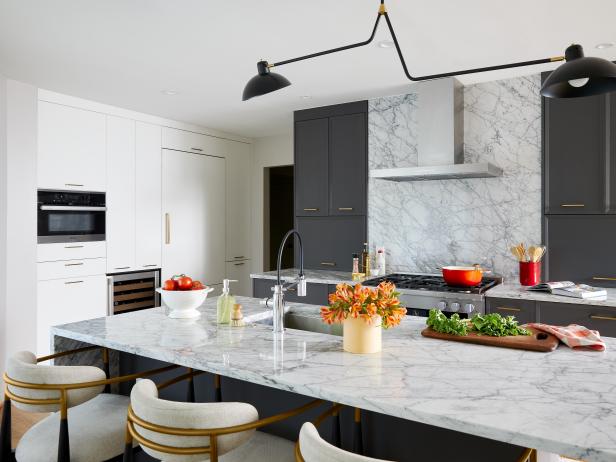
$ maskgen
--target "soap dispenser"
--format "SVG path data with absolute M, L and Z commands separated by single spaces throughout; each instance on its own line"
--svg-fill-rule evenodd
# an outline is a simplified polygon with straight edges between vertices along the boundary
M 235 297 L 230 294 L 230 289 L 229 287 L 231 282 L 237 282 L 237 280 L 223 279 L 223 290 L 222 295 L 218 298 L 217 303 L 217 324 L 229 324 L 231 320 L 231 315 L 233 308 L 235 304 Z

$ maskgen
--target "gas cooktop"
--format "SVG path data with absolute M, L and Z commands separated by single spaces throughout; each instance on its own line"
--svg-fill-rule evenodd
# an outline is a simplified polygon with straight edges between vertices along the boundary
M 468 294 L 482 294 L 490 288 L 502 283 L 502 278 L 494 276 L 484 276 L 482 280 L 477 286 L 471 287 L 456 287 L 447 285 L 441 275 L 419 274 L 394 273 L 392 274 L 367 280 L 363 284 L 367 286 L 377 286 L 380 282 L 387 281 L 392 282 L 398 290 L 414 290 Z

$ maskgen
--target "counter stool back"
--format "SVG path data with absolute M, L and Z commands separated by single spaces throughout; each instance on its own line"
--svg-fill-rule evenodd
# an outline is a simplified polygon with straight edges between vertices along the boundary
M 16 449 L 15 456 L 18 462 L 67 462 L 71 460 L 90 461 L 105 460 L 121 455 L 124 450 L 124 433 L 128 397 L 103 393 L 109 385 L 171 370 L 178 366 L 170 366 L 143 373 L 108 379 L 106 371 L 108 367 L 108 353 L 103 349 L 104 370 L 94 366 L 60 366 L 38 364 L 47 360 L 101 348 L 92 346 L 59 353 L 39 358 L 29 351 L 19 352 L 9 358 L 4 376 L 5 390 L 0 431 L 0 462 L 13 460 L 11 445 L 11 403 L 25 412 L 54 412 L 28 430 L 22 437 Z
M 335 446 L 322 439 L 318 431 L 317 427 L 327 418 L 338 413 L 342 406 L 339 404 L 334 404 L 331 408 L 318 417 L 313 423 L 309 422 L 304 423 L 301 428 L 299 438 L 295 447 L 295 454 L 296 462 L 392 462 L 379 459 L 372 458 L 346 451 Z M 536 451 L 531 449 L 525 449 L 520 457 L 516 462 L 536 462 Z
M 151 380 L 139 380 L 133 388 L 131 392 L 127 426 L 127 444 L 131 444 L 132 439 L 136 440 L 147 454 L 155 458 L 170 462 L 188 462 L 208 460 L 217 462 L 220 455 L 225 454 L 225 462 L 254 460 L 283 461 L 293 457 L 293 442 L 255 430 L 263 426 L 300 414 L 321 404 L 317 399 L 297 409 L 259 420 L 258 410 L 249 404 L 237 402 L 188 403 L 163 400 L 158 397 L 159 388 Z M 126 454 L 125 461 L 130 461 L 130 455 Z

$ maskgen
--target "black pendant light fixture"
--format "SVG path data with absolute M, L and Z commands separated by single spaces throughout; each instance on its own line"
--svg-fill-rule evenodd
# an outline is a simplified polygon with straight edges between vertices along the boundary
M 409 72 L 383 0 L 381 0 L 376 20 L 370 37 L 365 41 L 286 60 L 271 64 L 262 60 L 257 63 L 258 74 L 249 81 L 244 89 L 242 98 L 244 101 L 285 87 L 291 84 L 288 79 L 279 74 L 270 72 L 271 68 L 324 55 L 367 45 L 373 41 L 381 18 L 384 17 L 392 38 L 405 75 L 411 81 L 422 81 L 504 69 L 562 61 L 567 61 L 551 73 L 541 89 L 541 96 L 556 98 L 566 98 L 586 96 L 616 91 L 616 65 L 604 59 L 593 57 L 584 57 L 583 50 L 580 45 L 573 44 L 567 48 L 565 56 L 561 56 L 507 64 L 416 77 L 412 76 Z

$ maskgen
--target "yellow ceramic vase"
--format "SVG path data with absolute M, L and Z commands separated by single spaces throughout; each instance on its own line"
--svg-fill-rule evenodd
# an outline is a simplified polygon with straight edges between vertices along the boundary
M 371 323 L 367 323 L 363 318 L 346 318 L 343 323 L 343 348 L 346 352 L 361 354 L 380 352 L 382 347 L 381 326 L 381 318 L 378 316 L 374 316 Z

